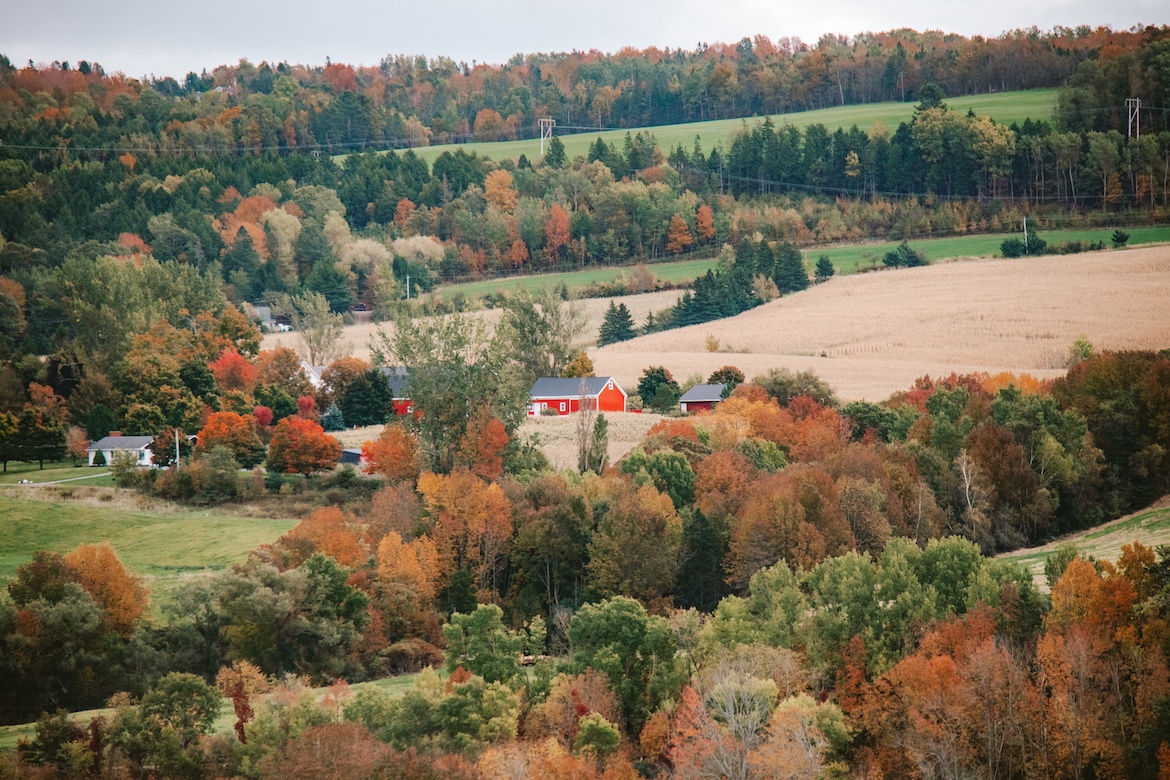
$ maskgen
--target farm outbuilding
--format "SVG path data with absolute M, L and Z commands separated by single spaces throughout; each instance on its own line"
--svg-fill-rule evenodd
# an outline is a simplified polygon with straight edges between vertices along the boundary
M 342 465 L 352 465 L 357 466 L 362 464 L 362 450 L 359 448 L 343 448 L 338 462 Z
M 528 416 L 535 416 L 550 410 L 560 415 L 581 411 L 583 403 L 603 412 L 625 412 L 627 395 L 614 378 L 608 377 L 559 378 L 539 378 L 532 387 L 528 409 Z
M 680 397 L 680 410 L 685 413 L 711 409 L 723 399 L 723 395 L 726 385 L 722 383 L 716 384 L 700 384 L 691 388 Z
M 409 378 L 409 370 L 404 366 L 384 366 L 379 369 L 386 380 L 392 396 L 394 413 L 399 416 L 413 414 L 413 404 L 408 392 Z

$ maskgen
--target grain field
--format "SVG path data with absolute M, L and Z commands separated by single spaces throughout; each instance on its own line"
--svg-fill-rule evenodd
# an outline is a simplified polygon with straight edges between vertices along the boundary
M 1138 249 L 1035 258 L 974 260 L 842 277 L 728 319 L 655 334 L 590 351 L 598 374 L 612 374 L 626 387 L 632 389 L 645 366 L 664 365 L 679 379 L 732 364 L 751 376 L 770 368 L 811 369 L 833 386 L 842 400 L 881 400 L 910 386 L 916 377 L 978 371 L 1028 373 L 1044 379 L 1062 374 L 1072 342 L 1085 337 L 1098 349 L 1161 349 L 1170 347 L 1170 245 Z M 710 336 L 721 351 L 708 351 Z

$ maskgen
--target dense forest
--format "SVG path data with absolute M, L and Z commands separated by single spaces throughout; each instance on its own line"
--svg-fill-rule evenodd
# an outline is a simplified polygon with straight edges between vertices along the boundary
M 104 544 L 35 554 L 0 596 L 0 716 L 10 723 L 62 708 L 113 707 L 87 725 L 46 713 L 31 738 L 3 765 L 12 775 L 266 777 L 343 767 L 346 777 L 496 777 L 505 766 L 534 777 L 809 777 L 854 774 L 897 777 L 1160 777 L 1170 765 L 1170 671 L 1166 663 L 1170 549 L 1128 545 L 1116 563 L 1089 560 L 1064 547 L 1046 565 L 1050 598 L 1019 567 L 986 557 L 1143 506 L 1168 490 L 1170 355 L 1138 352 L 1083 356 L 1055 383 L 1008 375 L 925 378 L 884 402 L 840 405 L 817 377 L 775 370 L 740 384 L 712 414 L 657 423 L 639 448 L 614 465 L 604 462 L 605 417 L 583 428 L 581 472 L 553 472 L 537 452 L 514 440 L 518 389 L 493 385 L 497 370 L 520 373 L 528 351 L 505 352 L 507 337 L 485 337 L 459 319 L 438 319 L 384 341 L 384 348 L 418 366 L 411 392 L 423 416 L 395 421 L 364 447 L 369 478 L 338 470 L 317 409 L 355 406 L 370 365 L 342 357 L 314 398 L 293 355 L 254 350 L 254 334 L 206 322 L 198 342 L 164 328 L 136 340 L 118 377 L 172 370 L 171 383 L 205 383 L 199 446 L 178 466 L 142 473 L 115 462 L 122 488 L 196 505 L 296 496 L 320 507 L 284 536 L 223 574 L 193 579 L 162 599 L 161 620 L 151 617 L 149 592 Z M 26 410 L 58 425 L 80 421 L 79 398 L 93 398 L 101 382 L 88 381 L 69 402 L 32 383 Z M 447 679 L 424 673 L 402 697 L 346 685 L 431 665 L 446 668 Z M 209 735 L 223 696 L 233 703 L 236 733 Z M 675 382 L 663 368 L 651 367 L 638 389 L 649 398 Z M 438 383 L 460 359 L 463 384 Z M 513 306 L 512 325 L 525 323 L 524 306 Z M 712 379 L 743 377 L 731 366 Z M 192 395 L 167 385 L 158 396 Z M 323 700 L 306 690 L 328 683 Z

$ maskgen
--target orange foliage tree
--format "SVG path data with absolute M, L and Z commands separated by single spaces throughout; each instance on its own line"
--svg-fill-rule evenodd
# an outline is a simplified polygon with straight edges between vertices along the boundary
M 327 507 L 318 510 L 289 531 L 280 541 L 280 546 L 289 553 L 291 565 L 298 565 L 309 558 L 315 552 L 320 552 L 333 558 L 344 566 L 354 566 L 367 560 L 367 552 L 357 532 L 338 507 Z
M 666 248 L 668 252 L 677 254 L 682 252 L 693 243 L 693 239 L 686 221 L 680 215 L 676 214 L 672 216 L 668 227 Z
M 559 259 L 559 254 L 561 247 L 568 243 L 570 236 L 570 225 L 568 213 L 558 204 L 554 204 L 550 210 L 548 219 L 545 226 L 547 260 L 552 263 Z
M 139 579 L 129 574 L 121 563 L 112 547 L 105 543 L 87 545 L 80 545 L 64 557 L 65 562 L 76 572 L 81 585 L 103 611 L 107 623 L 112 630 L 124 637 L 129 637 L 138 621 L 149 605 L 148 592 Z
M 494 483 L 488 485 L 465 469 L 457 469 L 445 476 L 425 472 L 418 480 L 418 489 L 433 523 L 433 537 L 439 553 L 440 569 L 444 577 L 458 569 L 467 569 L 478 577 L 480 589 L 490 594 L 494 591 L 498 568 L 512 536 L 512 519 L 510 503 L 500 487 Z
M 377 439 L 364 442 L 362 446 L 362 459 L 366 464 L 363 470 L 368 474 L 379 474 L 394 482 L 412 482 L 418 477 L 419 469 L 417 461 L 418 437 L 403 426 L 391 424 L 385 426 Z
M 220 358 L 208 365 L 220 389 L 225 392 L 235 390 L 249 392 L 255 387 L 259 374 L 258 368 L 234 349 L 226 346 L 220 354 Z
M 458 444 L 456 464 L 466 467 L 475 474 L 487 480 L 495 480 L 503 474 L 503 453 L 509 442 L 510 438 L 503 423 L 492 415 L 488 407 L 481 405 L 469 423 L 465 433 Z
M 319 424 L 309 419 L 293 416 L 284 418 L 275 427 L 268 449 L 268 464 L 273 470 L 284 473 L 310 474 L 331 469 L 338 464 L 341 453 L 341 445 L 337 438 L 325 432 Z
M 704 204 L 697 209 L 695 220 L 696 230 L 699 238 L 705 241 L 709 241 L 715 238 L 715 232 L 714 217 L 712 209 L 708 205 Z
M 234 456 L 241 466 L 249 468 L 258 464 L 265 456 L 264 446 L 257 436 L 254 419 L 249 415 L 241 415 L 234 412 L 216 412 L 209 415 L 206 423 L 197 436 L 197 452 L 204 454 L 208 453 L 217 446 L 224 446 L 231 450 Z

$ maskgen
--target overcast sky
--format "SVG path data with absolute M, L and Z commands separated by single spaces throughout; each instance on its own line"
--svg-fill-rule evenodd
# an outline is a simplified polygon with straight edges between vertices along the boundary
M 812 44 L 824 33 L 852 34 L 905 27 L 992 36 L 1013 28 L 1095 25 L 1126 29 L 1138 24 L 1170 23 L 1170 4 L 1164 0 L 964 0 L 832 0 L 825 2 L 762 0 L 504 0 L 494 3 L 459 0 L 444 1 L 354 0 L 329 3 L 294 0 L 263 3 L 223 0 L 183 3 L 172 0 L 116 0 L 111 3 L 76 0 L 0 0 L 0 51 L 16 64 L 87 60 L 130 76 L 169 75 L 181 79 L 186 73 L 240 60 L 320 64 L 326 60 L 375 66 L 386 54 L 448 55 L 458 61 L 502 63 L 516 53 L 598 49 L 611 52 L 625 45 L 693 48 L 698 42 L 732 42 L 761 33 L 771 37 L 796 36 Z

